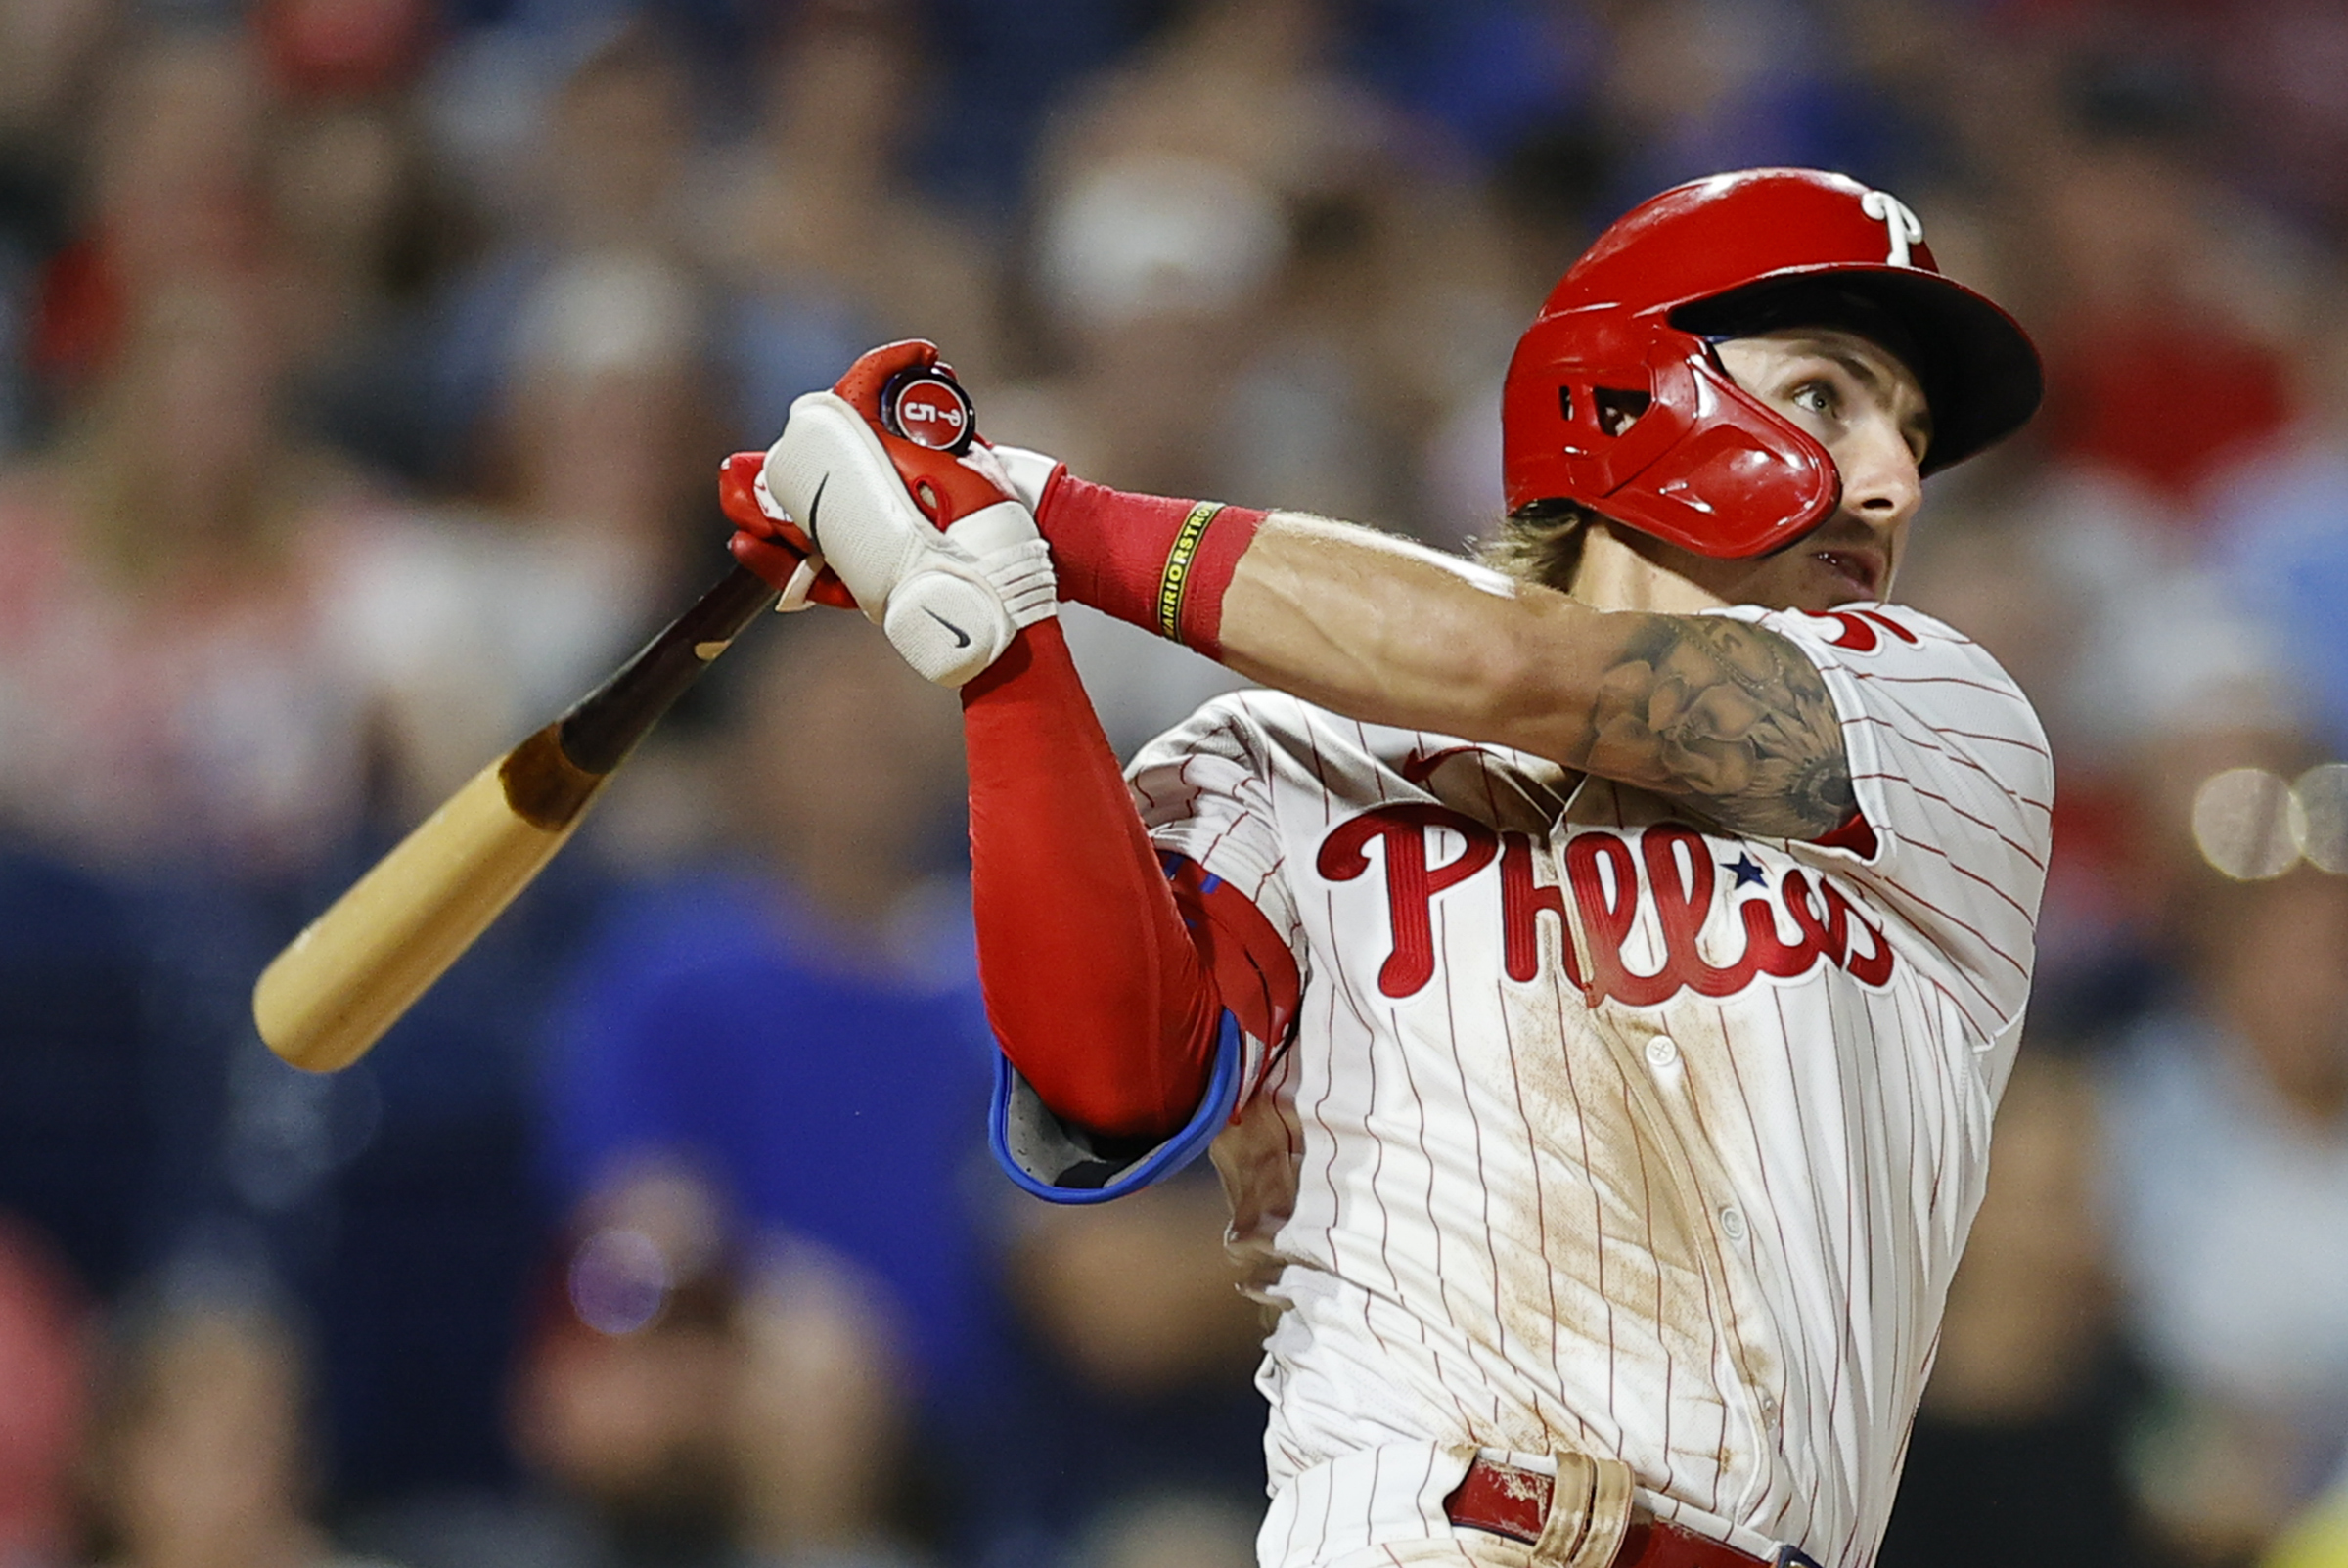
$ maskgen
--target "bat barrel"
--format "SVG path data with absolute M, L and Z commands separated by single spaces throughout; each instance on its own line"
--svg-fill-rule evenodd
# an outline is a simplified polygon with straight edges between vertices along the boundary
M 254 1018 L 263 1040 L 283 1060 L 311 1071 L 336 1071 L 361 1056 L 469 947 L 566 842 L 610 776 L 654 724 L 775 594 L 746 568 L 736 567 L 599 689 L 460 788 L 275 958 L 254 986 Z
M 281 1058 L 309 1071 L 333 1071 L 362 1055 L 469 947 L 568 839 L 603 780 L 597 777 L 572 801 L 566 818 L 551 828 L 522 814 L 508 797 L 509 757 L 482 770 L 354 884 L 272 962 L 254 987 L 253 1013 L 263 1040 Z M 554 749 L 552 725 L 515 754 Z

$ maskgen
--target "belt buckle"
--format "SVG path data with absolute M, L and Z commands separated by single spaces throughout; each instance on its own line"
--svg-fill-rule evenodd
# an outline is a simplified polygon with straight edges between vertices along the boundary
M 1773 1568 L 1825 1568 L 1817 1561 L 1794 1546 L 1782 1546 L 1773 1561 Z

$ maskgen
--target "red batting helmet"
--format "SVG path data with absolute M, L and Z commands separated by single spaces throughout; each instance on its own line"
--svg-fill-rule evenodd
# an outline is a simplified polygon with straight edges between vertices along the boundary
M 1713 558 L 1756 557 L 1793 542 L 1825 519 L 1839 502 L 1840 476 L 1821 443 L 1731 381 L 1707 340 L 1771 324 L 1853 325 L 1907 358 L 1924 388 L 1936 428 L 1920 469 L 1927 474 L 1971 455 L 2021 426 L 2038 407 L 2043 386 L 2038 357 L 2023 329 L 1997 305 L 1940 273 L 1914 213 L 1896 199 L 1834 173 L 1782 167 L 1722 174 L 1672 189 L 1637 207 L 1604 232 L 1560 280 L 1513 353 L 1504 391 L 1504 471 L 1509 510 L 1546 499 L 1569 499 L 1623 524 Z

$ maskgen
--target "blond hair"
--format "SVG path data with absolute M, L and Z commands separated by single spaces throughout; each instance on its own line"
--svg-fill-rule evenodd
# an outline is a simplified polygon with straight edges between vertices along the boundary
M 1477 554 L 1485 563 L 1512 576 L 1562 590 L 1568 589 L 1578 571 L 1589 525 L 1599 516 L 1577 502 L 1559 498 L 1532 502 L 1507 515 L 1497 534 L 1485 541 Z

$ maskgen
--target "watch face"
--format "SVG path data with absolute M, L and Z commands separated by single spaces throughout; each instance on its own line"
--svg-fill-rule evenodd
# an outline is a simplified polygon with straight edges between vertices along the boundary
M 926 371 L 891 388 L 883 402 L 884 420 L 895 432 L 922 447 L 960 454 L 968 448 L 973 432 L 973 412 L 969 398 L 954 381 Z

